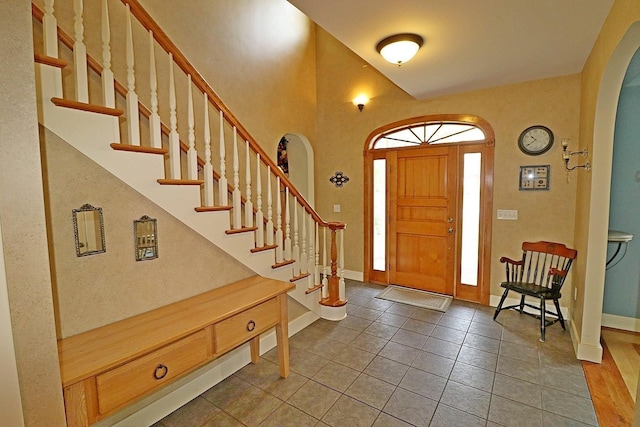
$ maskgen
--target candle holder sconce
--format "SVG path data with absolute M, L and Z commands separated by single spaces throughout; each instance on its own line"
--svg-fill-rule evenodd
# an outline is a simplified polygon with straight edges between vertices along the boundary
M 565 164 L 565 168 L 568 172 L 578 168 L 582 168 L 587 171 L 590 171 L 591 167 L 590 162 L 587 160 L 584 164 L 580 165 L 576 165 L 569 167 L 570 157 L 576 155 L 580 155 L 585 158 L 587 158 L 589 153 L 586 147 L 579 151 L 569 151 L 568 147 L 570 140 L 569 138 L 562 138 L 561 144 L 562 146 L 562 156 Z

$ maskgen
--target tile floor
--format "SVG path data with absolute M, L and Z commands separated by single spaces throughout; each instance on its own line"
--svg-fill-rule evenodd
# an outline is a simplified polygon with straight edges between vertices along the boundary
M 547 329 L 547 343 L 540 343 L 536 319 L 510 311 L 501 312 L 497 322 L 492 321 L 493 309 L 455 300 L 445 314 L 374 298 L 383 288 L 379 286 L 352 281 L 347 281 L 348 317 L 339 322 L 320 320 L 290 338 L 290 377 L 279 379 L 276 349 L 264 354 L 259 364 L 247 366 L 157 423 L 153 427 L 214 426 L 348 426 L 488 426 L 597 426 L 597 420 L 581 365 L 574 357 L 569 332 L 563 332 L 558 323 Z

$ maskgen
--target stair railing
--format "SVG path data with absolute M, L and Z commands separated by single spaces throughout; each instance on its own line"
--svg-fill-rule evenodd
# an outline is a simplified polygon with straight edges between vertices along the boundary
M 201 185 L 201 206 L 195 207 L 198 212 L 231 210 L 231 229 L 226 233 L 254 232 L 256 245 L 250 251 L 274 250 L 274 268 L 291 265 L 293 281 L 307 279 L 307 293 L 320 290 L 320 305 L 341 306 L 346 303 L 344 284 L 344 223 L 324 221 L 226 106 L 203 77 L 136 0 L 120 0 L 124 7 L 119 16 L 124 16 L 125 45 L 126 87 L 113 77 L 112 57 L 119 52 L 111 42 L 114 10 L 119 2 L 103 0 L 99 4 L 102 65 L 88 54 L 84 41 L 84 0 L 73 0 L 74 22 L 74 38 L 60 28 L 54 14 L 54 0 L 44 0 L 44 11 L 32 4 L 33 17 L 43 24 L 43 54 L 36 55 L 39 62 L 61 64 L 58 41 L 72 52 L 74 69 L 73 76 L 76 99 L 65 105 L 91 111 L 110 110 L 113 115 L 123 112 L 115 107 L 124 103 L 121 137 L 127 143 L 115 143 L 111 146 L 116 149 L 168 155 L 166 178 L 157 179 L 163 185 Z M 148 51 L 149 66 L 147 70 L 149 93 L 141 98 L 149 99 L 150 109 L 141 101 L 140 88 L 136 86 L 136 54 L 142 50 Z M 103 106 L 97 107 L 88 103 L 92 95 L 87 68 L 100 77 L 100 90 Z M 219 144 L 216 159 L 211 140 L 211 110 L 218 113 Z M 167 54 L 169 64 L 167 80 L 163 76 L 155 60 L 158 46 Z M 177 80 L 186 81 L 186 121 L 182 117 Z M 233 154 L 232 186 L 227 182 L 227 151 Z M 187 144 L 181 141 L 177 125 L 187 121 Z M 142 27 L 148 35 L 145 49 L 138 48 Z M 263 186 L 266 181 L 267 217 L 263 217 Z M 196 117 L 197 104 L 193 101 L 200 96 L 203 100 L 200 113 L 201 123 Z M 168 93 L 168 113 L 162 109 L 162 90 Z M 244 145 L 244 162 L 240 159 L 239 144 Z M 275 180 L 275 208 L 273 202 L 272 184 Z M 232 206 L 228 205 L 228 193 L 232 194 Z M 200 141 L 196 135 L 199 126 L 202 137 Z M 214 170 L 215 159 L 219 161 L 218 171 Z M 161 119 L 168 116 L 169 127 Z M 252 193 L 256 193 L 256 206 L 252 199 Z M 182 73 L 176 78 L 175 68 Z M 193 95 L 194 86 L 200 94 Z M 241 191 L 244 178 L 245 194 Z M 293 222 L 293 241 L 290 227 Z M 298 225 L 303 224 L 300 236 Z M 205 152 L 203 159 L 197 154 Z

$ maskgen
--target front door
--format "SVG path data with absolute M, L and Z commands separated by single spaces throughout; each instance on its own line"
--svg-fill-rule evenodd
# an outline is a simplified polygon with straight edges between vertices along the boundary
M 445 294 L 453 295 L 455 260 L 455 245 L 457 169 L 457 146 L 440 146 L 438 147 L 390 151 L 386 153 L 389 224 L 388 236 L 389 250 L 389 283 Z

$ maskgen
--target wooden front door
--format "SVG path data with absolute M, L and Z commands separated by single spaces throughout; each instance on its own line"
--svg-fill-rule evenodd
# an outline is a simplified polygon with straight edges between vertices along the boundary
M 456 246 L 455 238 L 456 216 L 457 146 L 440 146 L 438 147 L 391 151 L 386 153 L 387 165 L 387 177 L 389 224 L 388 236 L 389 252 L 389 283 L 445 294 L 453 295 Z

